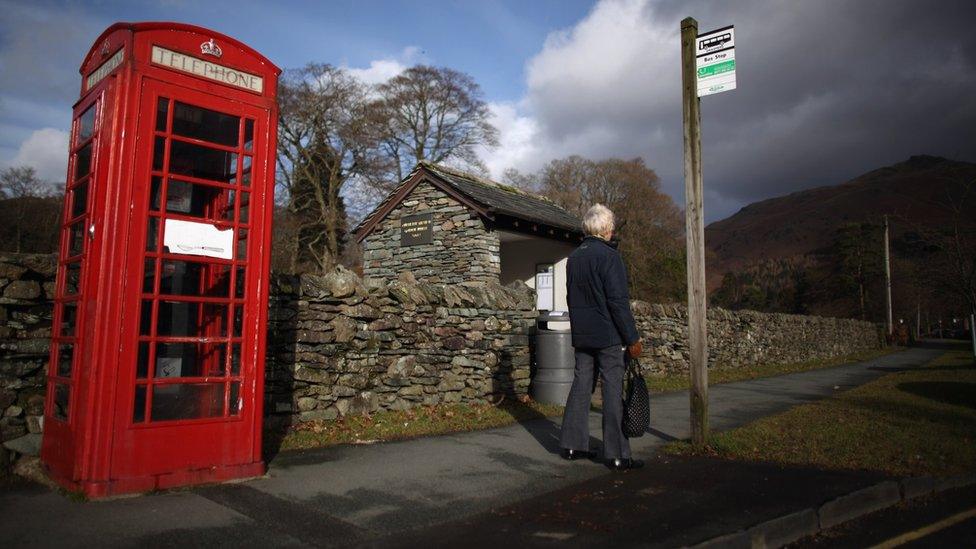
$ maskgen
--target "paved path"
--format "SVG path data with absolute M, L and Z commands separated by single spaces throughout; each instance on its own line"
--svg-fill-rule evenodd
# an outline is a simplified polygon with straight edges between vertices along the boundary
M 0 494 L 0 536 L 16 546 L 85 546 L 93 544 L 123 546 L 164 543 L 234 543 L 248 546 L 345 545 L 446 522 L 608 474 L 606 468 L 597 463 L 565 462 L 558 457 L 558 421 L 543 419 L 498 429 L 381 444 L 339 447 L 279 455 L 271 464 L 268 477 L 242 483 L 194 489 L 146 497 L 80 504 L 37 487 Z M 916 348 L 866 362 L 771 378 L 715 386 L 711 390 L 711 427 L 720 431 L 857 386 L 889 372 L 924 364 L 944 351 L 940 348 Z M 684 392 L 652 396 L 652 434 L 632 441 L 635 456 L 650 456 L 664 441 L 688 437 L 688 395 Z M 591 415 L 591 432 L 599 436 L 600 416 Z

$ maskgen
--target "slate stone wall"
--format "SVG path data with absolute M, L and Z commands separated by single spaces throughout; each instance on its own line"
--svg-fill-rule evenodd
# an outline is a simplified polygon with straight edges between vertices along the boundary
M 56 262 L 53 256 L 26 254 L 0 254 L 0 442 L 4 446 L 0 453 L 0 475 L 7 467 L 14 451 L 18 454 L 35 454 L 39 448 L 43 419 L 46 372 L 49 355 L 53 308 L 54 284 Z
M 861 351 L 882 348 L 883 338 L 879 326 L 872 323 L 858 320 L 747 311 L 735 311 L 713 308 L 707 312 L 709 355 L 709 368 L 729 369 L 754 365 L 798 363 L 819 359 L 842 357 Z M 687 341 L 687 309 L 681 305 L 661 305 L 635 301 L 632 306 L 645 349 L 642 365 L 645 370 L 657 374 L 687 373 L 689 368 Z
M 409 271 L 418 279 L 425 282 L 455 284 L 463 282 L 498 282 L 500 273 L 500 244 L 497 232 L 487 230 L 483 222 L 466 207 L 424 180 L 363 241 L 364 256 L 363 271 L 365 277 L 391 282 L 396 280 L 399 273 Z M 432 243 L 401 247 L 400 223 L 403 216 L 432 213 Z
M 529 333 L 536 317 L 534 293 L 524 284 L 505 287 L 489 282 L 466 282 L 450 285 L 421 282 L 407 274 L 392 282 L 371 281 L 369 287 L 352 272 L 342 269 L 324 276 L 304 275 L 299 278 L 276 278 L 270 317 L 266 410 L 271 414 L 294 414 L 297 420 L 330 419 L 350 413 L 366 413 L 384 409 L 398 410 L 420 405 L 463 402 L 479 404 L 495 396 L 525 394 L 529 383 Z

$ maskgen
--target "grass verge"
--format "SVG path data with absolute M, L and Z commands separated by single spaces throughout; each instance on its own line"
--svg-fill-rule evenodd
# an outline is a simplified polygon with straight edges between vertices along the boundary
M 322 420 L 299 423 L 282 432 L 269 431 L 265 437 L 267 453 L 272 454 L 280 450 L 295 450 L 346 444 L 358 444 L 398 440 L 500 427 L 523 421 L 563 415 L 563 407 L 543 404 L 534 401 L 520 402 L 507 401 L 498 406 L 454 404 L 422 407 L 405 411 L 381 411 L 368 416 L 348 416 L 333 420 Z M 889 353 L 891 349 L 861 353 L 830 360 L 822 360 L 789 365 L 776 364 L 729 370 L 710 370 L 710 384 L 723 383 L 779 375 L 871 359 Z M 661 392 L 687 389 L 688 376 L 652 377 L 647 378 L 650 392 Z M 600 410 L 598 401 L 594 410 Z
M 561 415 L 563 407 L 532 402 L 506 402 L 496 406 L 455 404 L 432 406 L 425 406 L 403 411 L 381 411 L 368 416 L 347 416 L 335 420 L 303 422 L 290 428 L 280 439 L 280 450 L 304 449 L 343 444 L 399 440 L 427 436 L 500 427 L 523 421 Z
M 710 369 L 708 373 L 709 385 L 719 384 L 788 374 L 837 366 L 874 359 L 903 349 L 890 347 L 885 349 L 865 351 L 831 359 L 821 359 L 791 364 L 770 364 L 730 369 Z M 683 390 L 687 390 L 691 384 L 688 374 L 680 375 L 659 376 L 651 375 L 646 378 L 650 392 L 657 393 Z
M 800 406 L 782 414 L 762 419 L 741 428 L 713 435 L 707 448 L 696 449 L 686 442 L 671 443 L 665 447 L 665 452 L 675 454 L 703 454 L 738 460 L 766 461 L 831 469 L 874 470 L 898 476 L 958 474 L 976 469 L 976 367 L 968 350 L 951 350 L 924 366 L 890 374 L 862 386 L 825 400 Z

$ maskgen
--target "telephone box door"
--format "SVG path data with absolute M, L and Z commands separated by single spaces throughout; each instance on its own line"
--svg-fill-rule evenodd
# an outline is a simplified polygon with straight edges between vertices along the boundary
M 266 109 L 145 78 L 140 95 L 136 153 L 125 260 L 124 311 L 134 311 L 123 319 L 111 477 L 115 479 L 139 478 L 176 470 L 185 474 L 217 464 L 231 467 L 259 462 L 260 418 L 255 418 L 257 369 L 259 301 L 261 263 L 267 254 L 257 238 L 247 238 L 264 230 L 263 221 L 249 214 L 264 211 L 264 202 L 272 199 L 264 155 L 271 113 Z

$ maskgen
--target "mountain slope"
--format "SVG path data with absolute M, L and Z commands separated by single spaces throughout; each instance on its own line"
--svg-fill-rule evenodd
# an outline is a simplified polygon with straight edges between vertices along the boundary
M 820 187 L 750 204 L 728 218 L 708 225 L 705 230 L 709 290 L 717 289 L 726 273 L 744 271 L 769 260 L 804 261 L 806 257 L 831 245 L 838 228 L 847 223 L 862 222 L 880 223 L 882 215 L 889 215 L 893 236 L 911 229 L 913 224 L 929 225 L 936 224 L 948 217 L 944 204 L 953 202 L 963 182 L 976 180 L 976 164 L 929 156 L 914 156 L 906 161 L 869 172 L 841 185 Z M 976 217 L 976 198 L 965 202 L 970 215 Z

